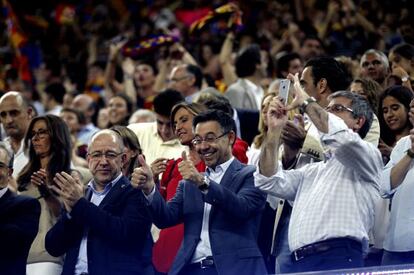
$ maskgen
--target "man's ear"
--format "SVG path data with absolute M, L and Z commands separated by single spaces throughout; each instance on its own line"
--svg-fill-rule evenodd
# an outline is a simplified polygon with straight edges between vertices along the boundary
M 366 118 L 365 117 L 361 117 L 359 118 L 358 118 L 353 130 L 358 133 L 359 131 L 364 125 L 366 121 Z
M 30 120 L 34 117 L 35 113 L 35 112 L 32 107 L 29 106 L 27 109 L 27 113 Z
M 326 92 L 328 88 L 327 81 L 325 78 L 321 78 L 317 84 L 318 92 L 320 94 L 322 94 Z
M 234 131 L 231 131 L 228 133 L 229 141 L 233 148 L 233 146 L 236 140 L 236 135 Z
M 8 171 L 8 176 L 11 177 L 12 177 L 12 176 L 14 169 L 13 168 L 9 168 Z

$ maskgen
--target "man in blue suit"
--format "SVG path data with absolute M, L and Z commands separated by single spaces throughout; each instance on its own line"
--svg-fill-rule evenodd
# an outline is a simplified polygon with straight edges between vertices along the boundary
M 26 263 L 30 247 L 38 231 L 40 212 L 40 203 L 35 199 L 29 197 L 16 195 L 8 189 L 8 181 L 12 178 L 13 168 L 13 154 L 8 150 L 3 142 L 0 142 L 0 274 L 7 274 L 22 275 L 26 274 Z
M 50 254 L 55 256 L 66 255 L 62 274 L 78 275 L 83 274 L 95 275 L 108 274 L 114 275 L 137 274 L 143 274 L 144 264 L 142 255 L 150 229 L 151 223 L 142 192 L 138 192 L 132 188 L 127 178 L 122 175 L 121 168 L 126 157 L 122 140 L 113 130 L 102 130 L 94 135 L 89 146 L 87 159 L 89 168 L 93 176 L 84 197 L 83 187 L 78 177 L 63 172 L 57 173 L 54 179 L 55 186 L 51 187 L 60 197 L 64 206 L 60 219 L 50 230 L 46 236 L 46 249 Z
M 266 274 L 266 269 L 257 244 L 257 231 L 261 214 L 265 203 L 265 195 L 259 190 L 254 187 L 253 174 L 255 167 L 243 165 L 232 156 L 232 146 L 236 138 L 234 120 L 228 115 L 221 111 L 209 111 L 195 117 L 193 123 L 195 137 L 192 144 L 207 167 L 206 174 L 199 173 L 191 160 L 188 160 L 185 152 L 183 152 L 183 160 L 178 167 L 183 178 L 178 187 L 175 197 L 166 203 L 156 189 L 150 167 L 145 162 L 142 156 L 138 156 L 142 167 L 135 169 L 131 181 L 132 186 L 141 189 L 146 196 L 152 215 L 154 224 L 163 229 L 184 222 L 185 231 L 183 242 L 171 269 L 170 274 Z

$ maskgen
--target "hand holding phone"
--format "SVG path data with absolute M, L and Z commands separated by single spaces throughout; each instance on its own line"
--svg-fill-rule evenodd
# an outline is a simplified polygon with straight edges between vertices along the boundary
M 290 85 L 290 80 L 286 79 L 282 79 L 280 82 L 279 87 L 279 96 L 282 100 L 283 104 L 286 106 L 288 102 L 289 93 Z

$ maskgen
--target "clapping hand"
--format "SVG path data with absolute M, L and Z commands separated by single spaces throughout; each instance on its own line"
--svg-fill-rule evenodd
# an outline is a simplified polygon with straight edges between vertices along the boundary
M 63 203 L 66 210 L 70 212 L 77 201 L 83 197 L 84 193 L 84 187 L 80 179 L 78 174 L 75 172 L 69 174 L 65 172 L 56 173 L 56 174 L 53 180 L 55 185 L 50 186 L 50 190 L 51 189 L 60 196 L 60 198 Z

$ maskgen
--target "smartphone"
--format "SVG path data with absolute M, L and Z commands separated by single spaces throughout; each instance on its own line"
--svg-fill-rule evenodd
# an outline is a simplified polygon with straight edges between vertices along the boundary
M 279 97 L 281 98 L 284 105 L 287 105 L 288 101 L 290 85 L 290 80 L 286 79 L 282 79 L 280 82 L 279 87 Z

